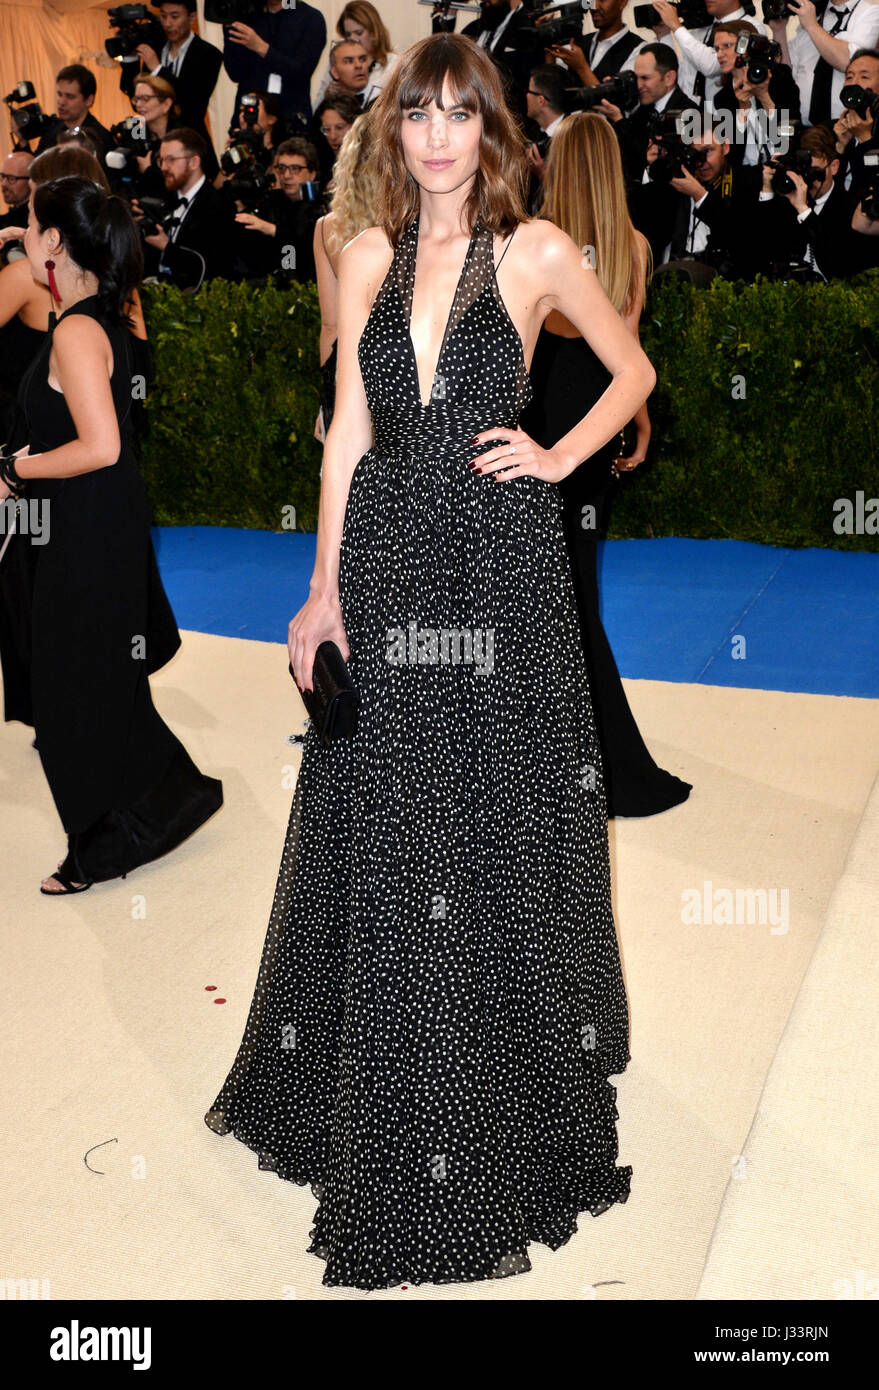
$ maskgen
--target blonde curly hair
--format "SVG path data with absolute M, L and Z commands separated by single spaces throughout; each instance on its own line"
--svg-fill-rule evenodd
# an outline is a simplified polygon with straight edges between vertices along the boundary
M 334 186 L 329 214 L 324 223 L 324 234 L 334 254 L 367 227 L 375 226 L 378 221 L 379 182 L 370 160 L 374 130 L 372 107 L 356 118 L 344 137 L 334 165 Z

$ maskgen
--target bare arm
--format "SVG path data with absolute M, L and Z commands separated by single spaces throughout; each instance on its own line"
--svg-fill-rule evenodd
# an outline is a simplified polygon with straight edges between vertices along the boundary
M 28 263 L 24 261 L 15 261 L 0 270 L 0 326 L 5 326 L 17 315 L 27 302 L 29 287 L 33 285 L 33 281 Z M 26 267 L 26 273 L 22 274 L 20 266 Z
M 527 241 L 517 251 L 524 276 L 531 276 L 544 317 L 549 310 L 557 309 L 574 325 L 612 375 L 612 381 L 584 418 L 549 450 L 545 450 L 522 431 L 508 428 L 488 428 L 475 437 L 478 443 L 501 438 L 505 443 L 477 457 L 475 472 L 494 472 L 497 481 L 509 482 L 521 475 L 530 475 L 555 484 L 570 474 L 579 464 L 616 436 L 643 404 L 656 382 L 656 373 L 630 329 L 608 299 L 590 263 L 567 234 L 546 219 L 529 223 Z M 509 443 L 514 443 L 518 457 L 510 459 Z
M 77 432 L 75 439 L 57 448 L 35 455 L 19 455 L 16 468 L 20 478 L 65 478 L 79 475 L 115 464 L 119 456 L 121 442 L 110 383 L 112 367 L 111 350 L 107 336 L 96 321 L 83 315 L 73 315 L 60 322 L 55 330 L 50 358 L 50 370 L 54 367 Z
M 337 334 L 338 288 L 337 276 L 325 249 L 323 231 L 326 221 L 326 217 L 317 220 L 315 227 L 313 242 L 313 250 L 321 315 L 319 349 L 319 357 L 321 365 L 326 362 Z
M 626 461 L 622 471 L 629 471 L 644 460 L 652 429 L 646 399 L 633 417 L 636 428 L 636 443 L 632 454 L 624 456 Z M 629 310 L 624 316 L 624 320 L 635 338 L 639 342 L 639 325 L 645 297 L 647 254 L 647 241 L 639 232 L 638 237 L 641 256 L 642 271 L 638 282 L 636 295 Z
M 338 358 L 335 408 L 324 446 L 315 561 L 307 602 L 290 622 L 287 645 L 297 684 L 304 690 L 311 689 L 315 649 L 324 640 L 336 640 L 345 659 L 349 654 L 339 599 L 339 555 L 348 494 L 356 465 L 372 444 L 372 423 L 356 349 L 388 262 L 387 240 L 379 229 L 368 229 L 346 245 L 339 258 L 338 307 Z

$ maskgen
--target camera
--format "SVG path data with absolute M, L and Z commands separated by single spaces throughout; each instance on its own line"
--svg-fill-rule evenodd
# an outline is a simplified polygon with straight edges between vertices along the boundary
M 856 112 L 863 120 L 871 115 L 875 118 L 879 110 L 879 95 L 856 84 L 848 84 L 841 89 L 840 96 L 843 106 Z
M 865 151 L 863 158 L 865 172 L 869 171 L 870 181 L 865 187 L 860 202 L 861 209 L 866 217 L 871 221 L 879 221 L 879 151 Z
M 25 142 L 43 136 L 51 127 L 53 119 L 44 113 L 36 100 L 34 84 L 27 79 L 19 82 L 3 100 L 10 110 L 10 114 L 18 137 Z
M 253 148 L 252 144 L 238 141 L 221 155 L 221 167 L 226 179 L 225 186 L 232 198 L 243 203 L 245 211 L 253 211 L 256 205 L 274 186 L 273 176 L 267 171 L 265 159 Z M 270 157 L 270 151 L 266 150 L 264 155 Z
M 793 171 L 803 178 L 808 190 L 811 185 L 824 179 L 826 171 L 813 165 L 809 151 L 799 149 L 785 154 L 779 154 L 761 162 L 761 167 L 768 164 L 773 170 L 770 187 L 773 193 L 780 197 L 795 191 L 795 186 L 787 171 Z
M 533 13 L 536 20 L 547 14 L 556 16 L 540 24 L 535 23 L 522 27 L 521 32 L 546 47 L 553 45 L 567 45 L 573 39 L 581 36 L 584 11 L 591 9 L 593 0 L 581 4 L 581 0 L 576 0 L 576 3 L 553 4 Z
M 165 34 L 158 22 L 149 12 L 146 4 L 124 4 L 108 9 L 109 24 L 119 32 L 105 41 L 105 50 L 109 57 L 116 59 L 131 57 L 140 44 L 147 44 L 160 53 L 165 41 Z
M 605 100 L 616 106 L 624 113 L 638 102 L 637 76 L 631 71 L 624 71 L 609 81 L 590 87 L 572 87 L 564 91 L 564 99 L 566 111 L 589 110 L 596 106 L 600 101 Z
M 770 75 L 778 61 L 781 49 L 779 43 L 758 34 L 740 34 L 736 41 L 735 50 L 736 54 L 734 66 L 739 68 L 746 67 L 746 78 L 749 83 L 756 84 L 764 82 Z
M 647 164 L 648 177 L 652 182 L 667 183 L 683 175 L 685 169 L 692 174 L 703 161 L 705 153 L 691 142 L 685 142 L 681 136 L 683 113 L 675 112 L 653 113 L 647 124 L 648 138 L 659 145 L 660 153 L 654 161 Z
M 672 0 L 682 22 L 687 29 L 709 27 L 712 23 L 712 18 L 705 9 L 704 0 Z M 635 28 L 650 29 L 663 23 L 661 16 L 652 4 L 634 5 L 633 14 Z
M 774 20 L 786 19 L 792 16 L 794 12 L 789 8 L 785 0 L 762 0 L 762 19 L 767 23 Z
M 142 218 L 136 223 L 143 237 L 154 235 L 163 225 L 170 214 L 168 206 L 162 198 L 153 196 L 143 196 L 137 200 L 143 214 Z

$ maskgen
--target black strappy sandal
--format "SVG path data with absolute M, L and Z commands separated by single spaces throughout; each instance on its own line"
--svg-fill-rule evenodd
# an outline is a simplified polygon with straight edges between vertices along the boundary
M 45 896 L 62 896 L 85 891 L 93 886 L 94 880 L 83 882 L 73 879 L 73 872 L 76 868 L 75 864 L 71 862 L 74 858 L 72 852 L 68 852 L 67 857 L 49 877 L 54 878 L 63 886 L 61 890 L 46 889 L 41 884 L 40 891 Z

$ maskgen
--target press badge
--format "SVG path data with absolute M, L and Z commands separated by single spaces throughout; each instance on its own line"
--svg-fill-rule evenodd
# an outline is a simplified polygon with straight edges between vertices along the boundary
M 275 94 L 280 94 L 282 89 L 282 78 L 280 74 L 275 73 L 271 73 L 268 78 L 267 87 L 267 92 Z

